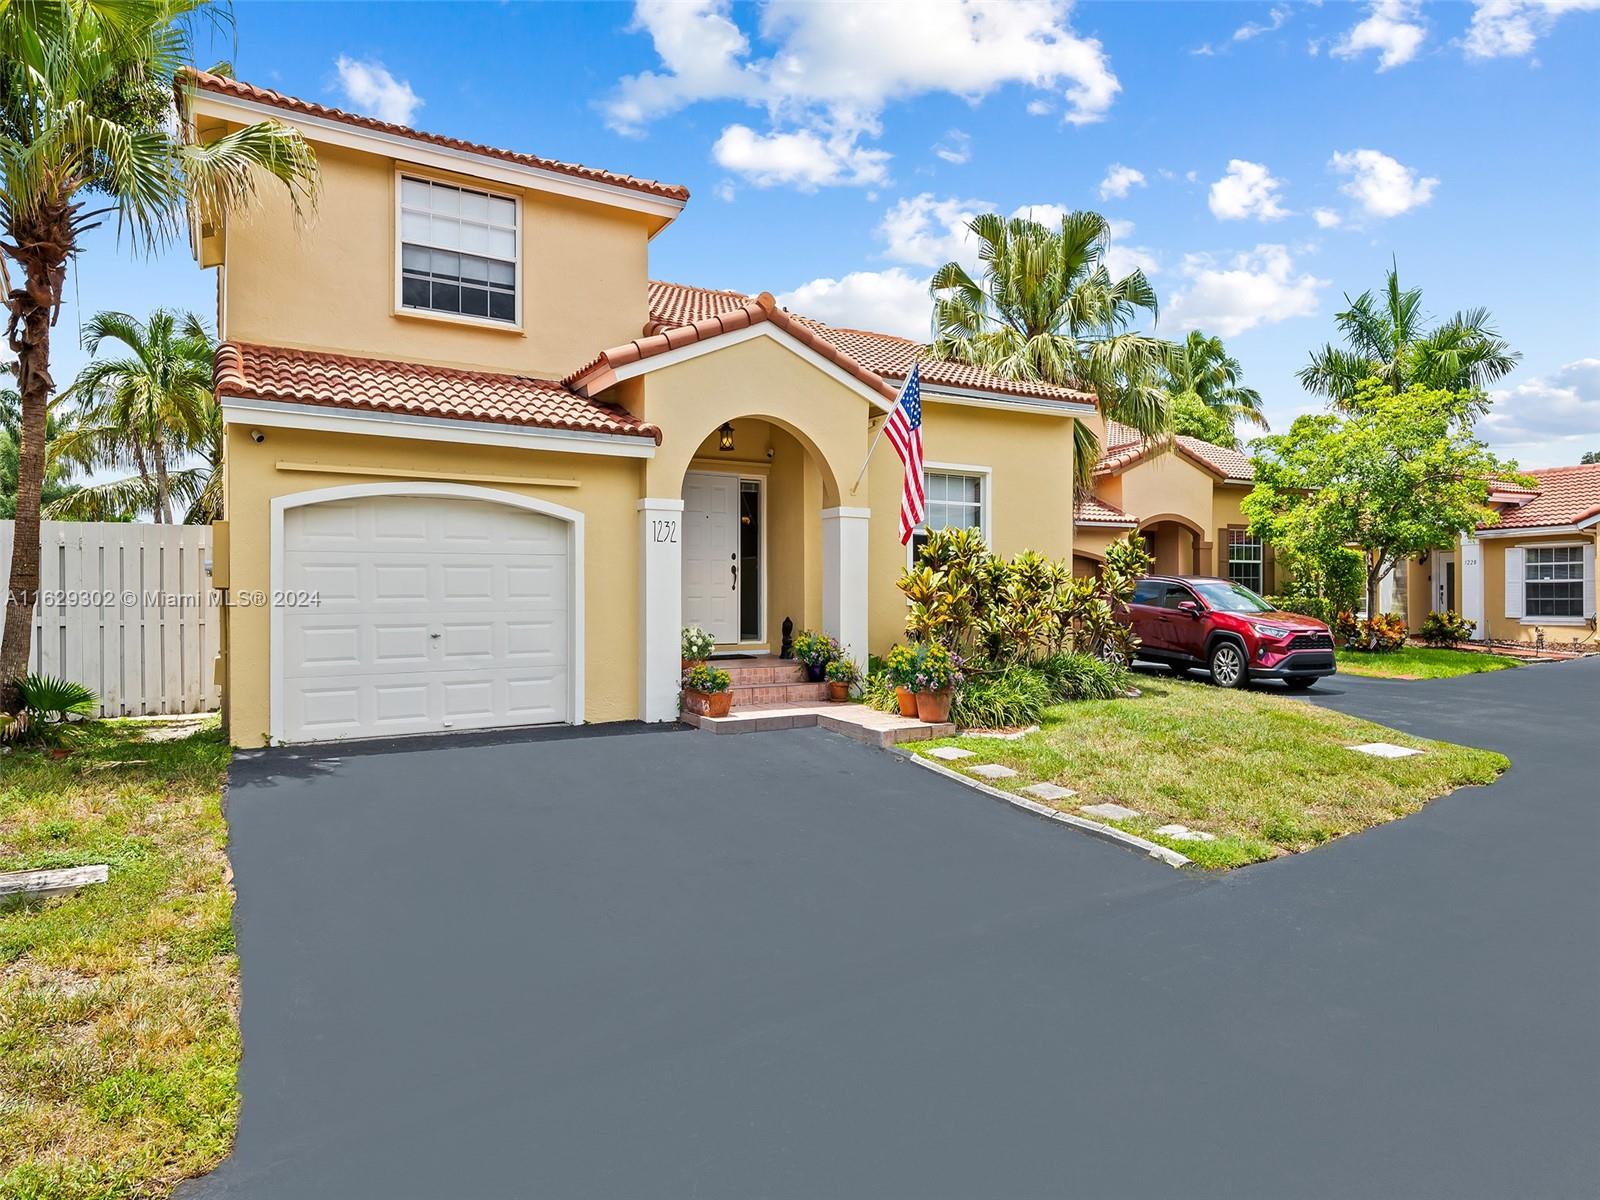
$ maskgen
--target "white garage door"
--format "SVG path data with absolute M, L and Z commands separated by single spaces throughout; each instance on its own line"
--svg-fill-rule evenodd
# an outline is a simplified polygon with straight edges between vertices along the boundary
M 289 508 L 283 526 L 283 588 L 292 602 L 300 592 L 313 594 L 313 604 L 285 606 L 282 621 L 282 738 L 291 742 L 567 721 L 570 717 L 569 525 L 555 517 L 489 503 L 444 497 L 382 495 Z

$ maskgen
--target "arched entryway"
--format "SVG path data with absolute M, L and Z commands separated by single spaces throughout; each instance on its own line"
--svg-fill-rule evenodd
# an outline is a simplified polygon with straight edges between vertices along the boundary
M 1179 514 L 1163 513 L 1140 522 L 1138 532 L 1154 560 L 1153 573 L 1172 575 L 1213 574 L 1210 558 L 1211 547 L 1203 530 L 1192 520 Z

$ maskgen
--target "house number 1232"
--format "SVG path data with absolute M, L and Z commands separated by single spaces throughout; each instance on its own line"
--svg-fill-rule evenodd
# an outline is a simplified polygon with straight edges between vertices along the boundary
M 657 543 L 667 543 L 676 544 L 678 540 L 678 520 L 651 520 L 652 540 Z

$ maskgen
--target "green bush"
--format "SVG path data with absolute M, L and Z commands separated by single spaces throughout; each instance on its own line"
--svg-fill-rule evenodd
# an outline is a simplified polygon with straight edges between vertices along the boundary
M 75 724 L 94 717 L 98 704 L 95 693 L 78 683 L 47 675 L 31 674 L 17 681 L 16 685 L 20 701 L 18 711 L 13 714 L 0 713 L 0 741 L 30 742 L 41 745 L 59 747 L 69 744 L 76 736 Z
M 1428 645 L 1438 647 L 1449 647 L 1471 639 L 1476 627 L 1476 622 L 1465 618 L 1455 610 L 1431 611 L 1421 624 L 1420 635 Z
M 1036 667 L 1050 683 L 1052 702 L 1059 703 L 1075 700 L 1094 700 L 1113 699 L 1126 693 L 1130 686 L 1130 671 L 1125 665 L 1084 654 L 1057 654 L 1043 660 Z
M 1339 611 L 1333 623 L 1333 630 L 1337 643 L 1351 649 L 1378 652 L 1391 652 L 1399 649 L 1405 644 L 1408 634 L 1405 620 L 1395 613 L 1381 614 L 1371 619 L 1362 619 L 1348 611 Z
M 731 677 L 728 672 L 703 663 L 688 674 L 684 682 L 685 689 L 705 693 L 719 693 L 729 690 L 731 686 Z
M 1043 712 L 1053 701 L 1050 682 L 1043 672 L 1028 667 L 1012 666 L 992 675 L 969 676 L 957 692 L 952 706 L 951 717 L 958 726 L 970 728 L 991 728 L 1029 725 L 1037 722 Z

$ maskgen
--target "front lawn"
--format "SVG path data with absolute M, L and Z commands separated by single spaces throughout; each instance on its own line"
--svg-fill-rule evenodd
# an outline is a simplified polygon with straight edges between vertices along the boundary
M 1517 667 L 1521 665 L 1515 658 L 1488 653 L 1437 648 L 1406 646 L 1391 652 L 1374 652 L 1339 650 L 1336 655 L 1339 671 L 1354 675 L 1411 680 L 1448 678 L 1468 674 L 1488 672 Z
M 1265 692 L 1229 691 L 1204 683 L 1140 675 L 1138 699 L 1075 702 L 1048 709 L 1039 732 L 1010 741 L 968 736 L 903 746 L 924 757 L 935 746 L 961 746 L 975 756 L 941 764 L 961 772 L 982 763 L 998 763 L 1018 771 L 1015 777 L 984 781 L 1012 793 L 1042 781 L 1074 789 L 1078 795 L 1054 803 L 1058 809 L 1076 814 L 1086 805 L 1113 802 L 1137 811 L 1139 816 L 1119 821 L 1094 818 L 1176 849 L 1204 867 L 1230 867 L 1315 847 L 1333 838 L 1410 814 L 1460 785 L 1491 783 L 1510 763 L 1503 755 L 1416 738 L 1363 720 Z M 1353 751 L 1349 746 L 1380 741 L 1426 749 L 1422 755 L 1385 760 Z M 1214 842 L 1157 836 L 1154 829 L 1172 823 L 1215 835 Z
M 237 978 L 220 798 L 229 751 L 214 724 L 181 740 L 147 743 L 140 735 L 151 723 L 110 721 L 86 724 L 77 750 L 60 761 L 28 749 L 0 757 L 0 871 L 109 863 L 109 881 L 66 897 L 15 903 L 0 913 L 0 1196 L 31 1200 L 166 1196 L 175 1182 L 214 1166 L 228 1151 L 236 1122 Z

